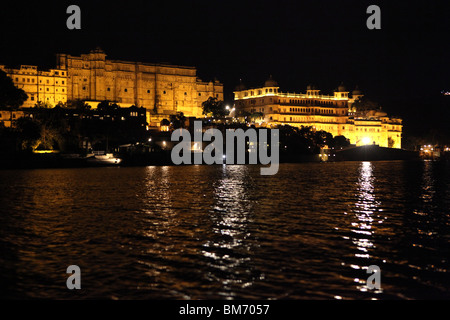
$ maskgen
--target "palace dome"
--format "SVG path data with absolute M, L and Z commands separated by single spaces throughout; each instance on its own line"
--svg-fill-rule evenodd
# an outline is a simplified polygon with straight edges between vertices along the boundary
M 353 91 L 352 90 L 352 95 L 354 96 L 358 95 L 362 95 L 362 92 L 358 87 L 357 85 Z
M 343 83 L 342 81 L 341 83 L 338 87 L 337 91 L 340 92 L 346 92 L 346 88 Z
M 240 79 L 240 83 L 235 87 L 235 91 L 242 91 L 247 89 L 246 87 L 242 81 L 242 79 Z
M 278 87 L 278 83 L 272 78 L 272 75 L 270 75 L 269 79 L 266 80 L 264 84 L 264 87 Z

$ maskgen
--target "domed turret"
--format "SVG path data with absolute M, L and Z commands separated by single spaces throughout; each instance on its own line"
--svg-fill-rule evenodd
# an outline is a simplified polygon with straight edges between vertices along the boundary
M 343 83 L 342 81 L 341 84 L 338 86 L 337 91 L 340 92 L 346 92 L 346 88 Z
M 278 83 L 272 78 L 272 75 L 270 75 L 269 79 L 266 80 L 264 84 L 264 87 L 278 87 Z
M 235 91 L 241 91 L 246 90 L 246 87 L 242 81 L 242 79 L 240 79 L 240 83 L 235 87 Z
M 360 90 L 358 86 L 357 85 L 353 91 L 352 90 L 352 95 L 355 96 L 361 96 L 363 95 L 361 90 Z
M 341 83 L 338 87 L 334 92 L 334 95 L 335 99 L 348 99 L 348 91 L 346 91 L 346 89 L 343 83 L 341 81 Z

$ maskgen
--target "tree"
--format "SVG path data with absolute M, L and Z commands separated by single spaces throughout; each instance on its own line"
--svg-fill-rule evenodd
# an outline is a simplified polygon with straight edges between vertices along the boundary
M 203 114 L 208 116 L 212 116 L 218 118 L 224 117 L 228 115 L 229 111 L 225 109 L 223 101 L 219 101 L 217 98 L 209 97 L 208 100 L 204 101 L 202 104 L 203 110 Z
M 348 140 L 345 136 L 339 135 L 341 136 L 335 136 L 333 139 L 333 144 L 330 146 L 337 148 L 345 148 L 349 146 L 350 145 L 349 138 Z
M 178 113 L 174 115 L 170 115 L 170 121 L 174 130 L 180 128 L 184 128 L 185 126 L 186 118 L 183 113 L 184 112 L 178 112 Z
M 22 117 L 17 120 L 16 125 L 16 129 L 18 133 L 18 136 L 21 147 L 22 150 L 26 150 L 31 151 L 36 149 L 40 143 L 41 132 L 41 128 L 40 123 L 30 118 L 26 117 Z
M 71 100 L 67 102 L 67 107 L 72 109 L 83 110 L 87 110 L 91 109 L 91 106 L 84 101 L 80 99 L 74 99 L 76 100 Z
M 14 84 L 11 78 L 7 76 L 5 72 L 0 70 L 0 108 L 4 108 L 6 107 L 13 108 L 17 108 L 21 106 L 28 98 L 28 97 L 24 90 L 17 88 Z
M 363 97 L 355 101 L 352 106 L 356 109 L 357 112 L 360 112 L 372 110 L 378 110 L 380 109 L 380 105 L 378 103 L 368 99 L 366 96 Z
M 120 109 L 119 105 L 115 104 L 117 103 L 112 103 L 112 102 L 108 100 L 103 100 L 105 101 L 100 102 L 97 107 L 98 110 L 101 111 L 107 112 L 116 110 Z
M 255 112 L 251 114 L 250 117 L 252 121 L 256 121 L 258 119 L 264 119 L 264 114 L 261 112 Z
M 34 106 L 34 108 L 42 108 L 51 109 L 53 107 L 50 103 L 46 101 L 47 102 L 38 101 Z

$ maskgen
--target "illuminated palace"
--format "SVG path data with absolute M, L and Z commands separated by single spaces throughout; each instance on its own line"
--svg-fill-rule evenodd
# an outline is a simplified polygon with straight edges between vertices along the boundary
M 349 139 L 351 144 L 359 146 L 369 144 L 375 144 L 382 147 L 401 148 L 402 120 L 397 118 L 388 117 L 386 113 L 379 110 L 359 110 L 356 102 L 364 96 L 357 87 L 350 96 L 342 84 L 334 91 L 334 95 L 321 95 L 319 89 L 310 85 L 304 94 L 288 93 L 281 92 L 277 83 L 270 77 L 262 87 L 247 89 L 242 83 L 236 87 L 234 94 L 236 113 L 244 111 L 250 114 L 261 113 L 259 124 L 263 126 L 289 125 L 298 127 L 305 126 L 310 126 L 317 130 L 324 130 L 335 136 L 342 135 Z
M 38 102 L 45 102 L 53 106 L 59 103 L 79 99 L 85 101 L 95 109 L 100 101 L 108 100 L 124 107 L 134 106 L 147 108 L 147 121 L 151 127 L 159 127 L 161 121 L 178 112 L 183 112 L 186 117 L 202 117 L 202 103 L 212 96 L 223 101 L 223 85 L 218 81 L 204 82 L 197 77 L 197 69 L 193 67 L 154 63 L 146 63 L 106 59 L 106 53 L 98 47 L 89 53 L 78 56 L 74 56 L 67 54 L 57 54 L 57 67 L 49 71 L 38 71 L 36 66 L 22 66 L 18 69 L 8 69 L 4 66 L 0 66 L 14 82 L 16 86 L 24 90 L 29 97 L 22 107 L 32 107 Z

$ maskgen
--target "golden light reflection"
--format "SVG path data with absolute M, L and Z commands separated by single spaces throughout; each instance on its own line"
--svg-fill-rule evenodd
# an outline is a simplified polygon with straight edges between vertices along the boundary
M 427 216 L 433 209 L 433 199 L 435 195 L 434 181 L 433 174 L 433 161 L 429 160 L 426 160 L 422 162 L 424 166 L 423 171 L 421 188 L 422 190 L 420 197 L 423 203 L 422 208 L 414 210 L 414 214 L 422 216 Z
M 202 253 L 206 257 L 213 259 L 212 264 L 215 268 L 225 272 L 229 275 L 227 280 L 223 281 L 223 288 L 227 291 L 234 286 L 247 287 L 253 285 L 252 276 L 248 277 L 248 265 L 251 260 L 251 255 L 247 254 L 251 251 L 251 245 L 247 240 L 251 235 L 247 226 L 249 221 L 252 204 L 246 189 L 246 179 L 249 168 L 246 166 L 233 165 L 222 167 L 222 176 L 214 186 L 214 194 L 215 202 L 211 216 L 213 223 L 214 232 L 218 236 L 213 240 L 209 240 L 203 245 L 204 249 Z
M 144 229 L 145 236 L 153 236 L 165 234 L 177 220 L 173 218 L 175 214 L 172 204 L 172 196 L 169 166 L 154 167 L 156 166 L 150 166 L 146 168 L 147 170 L 147 175 L 145 182 L 146 187 L 145 189 L 147 202 L 145 211 L 149 216 L 153 225 L 149 225 L 146 233 Z M 155 217 L 155 212 L 158 212 L 158 217 Z
M 374 189 L 374 185 L 373 164 L 370 162 L 362 162 L 359 171 L 357 200 L 355 204 L 354 213 L 357 221 L 352 224 L 351 232 L 356 235 L 352 238 L 352 242 L 356 247 L 357 251 L 354 256 L 367 262 L 360 263 L 363 265 L 352 265 L 352 268 L 367 270 L 367 267 L 372 264 L 370 260 L 371 256 L 371 250 L 375 247 L 372 240 L 374 232 L 373 226 L 374 220 L 374 215 L 377 211 L 380 204 L 376 199 Z M 357 289 L 363 292 L 367 291 L 366 280 L 364 279 L 355 278 L 354 281 L 357 285 Z M 381 289 L 374 292 L 377 293 L 381 292 Z

